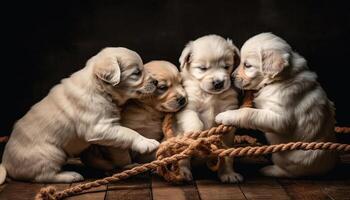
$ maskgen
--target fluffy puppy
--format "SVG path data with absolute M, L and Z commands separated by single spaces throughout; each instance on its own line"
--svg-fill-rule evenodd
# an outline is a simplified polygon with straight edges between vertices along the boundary
M 305 59 L 291 49 L 291 47 L 282 39 L 270 33 L 263 33 L 253 37 L 245 42 L 241 50 L 241 65 L 234 71 L 235 82 L 236 86 L 246 90 L 258 90 L 254 99 L 255 108 L 245 108 L 229 111 L 219 114 L 216 118 L 217 123 L 251 129 L 257 129 L 264 132 L 269 143 L 275 144 L 300 141 L 307 142 L 334 142 L 335 138 L 333 130 L 335 121 L 333 103 L 328 99 L 326 94 L 319 84 L 316 80 L 317 76 L 314 72 L 309 71 Z M 264 175 L 279 177 L 295 177 L 309 175 L 314 175 L 324 173 L 331 169 L 335 164 L 338 156 L 333 152 L 317 150 L 318 151 L 303 151 L 299 150 L 279 153 L 273 153 L 272 158 L 274 165 L 264 167 L 261 171 Z
M 238 105 L 237 92 L 230 87 L 231 85 L 230 77 L 233 70 L 239 63 L 239 54 L 238 50 L 233 44 L 231 40 L 215 35 L 208 35 L 189 42 L 183 51 L 179 60 L 181 65 L 181 75 L 183 79 L 183 84 L 188 96 L 188 103 L 186 107 L 176 115 L 177 120 L 176 129 L 177 134 L 182 134 L 191 131 L 201 131 L 212 127 L 216 125 L 214 119 L 217 114 L 229 109 L 237 109 Z M 228 157 L 224 159 L 224 164 L 221 165 L 218 171 L 218 177 L 223 182 L 239 182 L 243 180 L 243 176 L 233 171 L 233 159 Z M 180 174 L 188 181 L 192 180 L 192 175 L 190 169 L 190 159 L 186 159 L 179 162 L 179 166 Z M 234 139 L 234 131 L 225 135 L 224 142 L 227 146 L 232 146 Z
M 176 112 L 187 104 L 186 94 L 181 84 L 181 76 L 176 66 L 166 61 L 152 61 L 144 65 L 146 71 L 159 83 L 154 94 L 150 96 L 141 99 L 128 101 L 123 109 L 121 116 L 121 124 L 140 133 L 145 137 L 159 141 L 163 140 L 162 123 L 166 112 L 167 113 Z M 130 152 L 124 149 L 99 146 L 97 145 L 93 145 L 83 153 L 81 157 L 84 164 L 91 166 L 98 169 L 109 170 L 119 167 L 119 168 L 128 166 L 134 162 L 138 162 L 140 163 L 153 161 L 155 158 L 154 152 L 149 154 L 143 154 L 141 155 L 136 152 Z
M 96 144 L 124 148 L 130 148 L 137 152 L 144 153 L 152 151 L 158 147 L 159 143 L 155 140 L 145 138 L 135 131 L 120 125 L 120 108 L 129 98 L 140 98 L 156 91 L 156 82 L 147 75 L 144 71 L 142 60 L 137 53 L 125 48 L 105 48 L 89 60 L 84 68 L 67 78 L 62 80 L 60 84 L 54 86 L 46 97 L 32 107 L 25 116 L 18 121 L 15 125 L 9 141 L 5 147 L 1 167 L 1 177 L 5 177 L 7 172 L 9 176 L 15 179 L 39 182 L 71 182 L 84 180 L 80 174 L 70 171 L 61 171 L 61 167 L 65 162 L 68 156 L 78 155 L 91 144 Z

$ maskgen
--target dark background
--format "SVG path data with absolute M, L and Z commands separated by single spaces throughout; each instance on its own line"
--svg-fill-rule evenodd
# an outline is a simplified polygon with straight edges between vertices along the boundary
M 275 0 L 239 1 L 183 1 L 169 0 L 135 1 L 131 0 L 119 1 L 71 1 L 67 2 L 57 1 L 36 2 L 32 1 L 22 2 L 11 1 L 11 5 L 2 3 L 1 8 L 2 55 L 1 66 L 1 96 L 2 102 L 0 135 L 9 135 L 15 121 L 24 115 L 32 105 L 44 97 L 52 86 L 58 83 L 63 78 L 83 67 L 87 60 L 105 46 L 122 46 L 127 47 L 138 52 L 145 62 L 155 59 L 162 59 L 169 60 L 178 66 L 178 58 L 184 46 L 188 41 L 204 35 L 213 33 L 230 38 L 239 47 L 250 37 L 261 32 L 272 32 L 280 36 L 289 42 L 293 48 L 308 60 L 310 68 L 318 73 L 320 82 L 328 94 L 329 98 L 335 102 L 337 110 L 337 120 L 340 125 L 350 125 L 348 116 L 350 112 L 349 100 L 349 74 L 347 73 L 349 65 L 350 10 L 347 1 L 289 1 Z

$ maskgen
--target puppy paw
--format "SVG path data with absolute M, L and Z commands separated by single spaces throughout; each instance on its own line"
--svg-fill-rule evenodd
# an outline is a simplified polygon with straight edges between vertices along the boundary
M 285 170 L 276 165 L 271 165 L 264 167 L 261 169 L 260 168 L 260 173 L 264 175 L 264 176 L 277 177 L 293 177 L 292 175 Z
M 226 183 L 239 183 L 243 181 L 244 179 L 242 175 L 238 173 L 231 171 L 232 172 L 227 172 L 219 173 L 218 176 L 221 182 Z
M 219 114 L 215 117 L 215 120 L 217 124 L 229 125 L 233 125 L 233 121 L 234 111 L 227 111 L 223 112 Z
M 186 167 L 181 167 L 179 170 L 180 175 L 183 179 L 185 181 L 192 181 L 193 179 L 192 173 L 190 169 Z
M 153 139 L 149 139 L 144 137 L 142 137 L 138 139 L 133 142 L 131 149 L 142 154 L 151 152 L 157 149 L 159 145 L 159 142 Z
M 69 183 L 83 181 L 84 179 L 84 177 L 78 173 L 77 172 L 69 171 L 64 171 L 55 175 L 53 182 L 56 182 Z

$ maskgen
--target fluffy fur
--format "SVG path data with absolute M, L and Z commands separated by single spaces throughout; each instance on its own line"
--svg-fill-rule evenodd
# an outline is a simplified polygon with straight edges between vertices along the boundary
M 121 116 L 121 124 L 138 132 L 145 137 L 159 141 L 163 140 L 162 124 L 165 113 L 176 112 L 183 107 L 187 103 L 186 94 L 181 84 L 181 77 L 179 72 L 174 65 L 166 61 L 153 61 L 145 64 L 145 70 L 150 74 L 153 79 L 157 80 L 158 84 L 156 91 L 154 94 L 148 97 L 137 100 L 132 100 L 128 102 L 123 109 Z M 155 158 L 154 152 L 147 154 L 140 154 L 136 152 L 130 152 L 124 149 L 107 147 L 93 145 L 82 154 L 82 159 L 84 163 L 95 168 L 105 170 L 110 170 L 119 167 L 119 168 L 131 166 L 136 162 L 140 163 L 153 161 Z
M 231 88 L 231 82 L 230 77 L 233 70 L 239 63 L 239 52 L 229 39 L 225 39 L 216 35 L 209 35 L 197 39 L 197 40 L 189 42 L 183 51 L 179 60 L 181 65 L 181 75 L 183 79 L 183 84 L 188 95 L 189 102 L 185 108 L 176 115 L 177 121 L 176 127 L 178 135 L 184 133 L 191 131 L 201 131 L 212 127 L 216 125 L 214 119 L 217 114 L 226 110 L 237 109 L 238 105 L 237 92 Z M 219 167 L 218 176 L 222 182 L 239 182 L 243 180 L 243 176 L 233 171 L 233 159 L 229 158 L 225 158 L 224 164 Z M 179 161 L 181 175 L 187 180 L 192 180 L 192 175 L 190 169 L 190 159 Z M 232 146 L 234 139 L 234 131 L 225 135 L 224 142 L 227 146 Z
M 15 125 L 9 141 L 5 148 L 1 166 L 6 169 L 9 176 L 15 179 L 39 182 L 71 182 L 83 180 L 81 175 L 72 171 L 61 171 L 61 167 L 65 162 L 68 156 L 76 156 L 91 144 L 96 144 L 124 148 L 130 148 L 138 152 L 143 153 L 152 151 L 158 147 L 159 143 L 155 140 L 145 138 L 135 131 L 120 125 L 120 108 L 129 98 L 140 98 L 145 95 L 151 95 L 156 89 L 156 82 L 144 73 L 142 61 L 138 54 L 125 48 L 105 48 L 95 56 L 89 59 L 85 67 L 68 78 L 62 80 L 60 84 L 54 86 L 46 97 L 32 107 L 25 116 L 18 121 Z
M 329 101 L 326 94 L 316 79 L 317 75 L 309 70 L 305 59 L 291 49 L 291 47 L 282 39 L 270 33 L 263 33 L 253 37 L 245 42 L 241 50 L 241 65 L 234 71 L 235 85 L 245 90 L 258 90 L 254 100 L 255 108 L 245 108 L 229 111 L 219 114 L 216 118 L 216 122 L 228 125 L 251 129 L 257 129 L 264 132 L 269 143 L 274 144 L 300 141 L 309 142 L 334 142 L 335 138 L 333 130 L 335 121 L 333 103 Z M 296 177 L 308 175 L 315 175 L 324 173 L 328 171 L 335 165 L 337 158 L 336 153 L 318 150 L 316 151 L 294 151 L 272 154 L 273 165 L 265 167 L 260 171 L 267 176 L 284 177 Z

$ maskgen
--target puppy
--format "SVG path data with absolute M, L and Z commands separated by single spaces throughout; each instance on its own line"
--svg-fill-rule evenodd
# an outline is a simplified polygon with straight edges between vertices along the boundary
M 141 99 L 128 101 L 123 109 L 121 116 L 121 124 L 140 133 L 145 137 L 159 141 L 163 140 L 162 124 L 165 114 L 168 113 L 176 112 L 186 105 L 187 100 L 185 91 L 181 84 L 181 76 L 176 66 L 166 61 L 152 61 L 144 65 L 145 70 L 159 83 L 154 94 L 150 96 Z M 140 155 L 136 152 L 130 152 L 124 149 L 93 145 L 83 153 L 81 157 L 84 164 L 98 169 L 107 170 L 111 170 L 117 167 L 121 168 L 130 166 L 135 162 L 141 163 L 153 161 L 156 158 L 154 152 Z
M 183 51 L 179 60 L 181 65 L 181 75 L 183 79 L 183 84 L 188 96 L 188 103 L 186 107 L 176 115 L 177 120 L 176 129 L 177 134 L 182 134 L 191 131 L 201 131 L 217 125 L 214 120 L 217 114 L 228 109 L 237 109 L 238 105 L 237 92 L 230 87 L 231 85 L 230 77 L 233 70 L 239 63 L 239 54 L 238 50 L 229 39 L 225 39 L 216 35 L 209 35 L 197 39 L 197 40 L 189 42 Z M 223 182 L 239 182 L 243 180 L 243 176 L 233 171 L 233 159 L 228 157 L 224 159 L 224 164 L 219 167 L 218 174 L 219 179 Z M 192 175 L 190 169 L 190 159 L 186 159 L 179 162 L 179 170 L 184 179 L 188 181 L 192 180 Z M 234 139 L 234 130 L 224 136 L 224 144 L 232 147 Z
M 245 90 L 258 90 L 254 99 L 255 108 L 244 108 L 237 110 L 227 111 L 220 114 L 216 117 L 216 122 L 228 125 L 232 125 L 244 128 L 260 130 L 264 132 L 269 143 L 274 144 L 293 142 L 299 141 L 308 142 L 331 142 L 335 141 L 333 129 L 335 124 L 333 103 L 328 99 L 326 94 L 319 84 L 316 80 L 317 76 L 314 72 L 309 71 L 305 59 L 291 49 L 291 47 L 282 39 L 270 33 L 263 33 L 253 37 L 245 42 L 241 50 L 241 65 L 234 71 L 235 83 L 236 86 Z M 299 151 L 292 151 L 272 154 L 273 165 L 262 168 L 261 172 L 265 175 L 277 177 L 295 177 L 320 174 L 329 171 L 335 164 L 338 156 L 333 152 L 323 151 L 319 150 L 315 151 Z
M 1 177 L 5 177 L 6 170 L 10 177 L 21 180 L 27 180 L 37 182 L 71 182 L 84 180 L 80 174 L 70 171 L 61 171 L 61 167 L 65 162 L 68 156 L 76 156 L 91 144 L 96 144 L 124 148 L 129 148 L 141 153 L 147 153 L 157 148 L 159 144 L 156 140 L 145 138 L 135 131 L 120 125 L 120 108 L 129 98 L 140 98 L 156 91 L 156 83 L 144 70 L 142 61 L 137 53 L 125 48 L 105 48 L 89 60 L 84 68 L 65 79 L 59 84 L 52 88 L 48 95 L 42 100 L 31 108 L 28 113 L 15 124 L 13 131 L 4 151 L 1 167 Z

